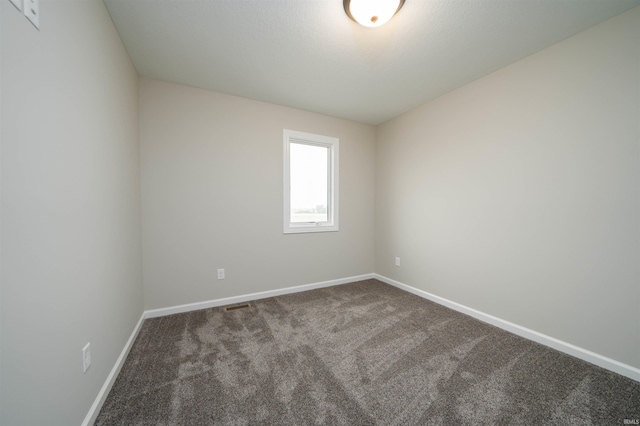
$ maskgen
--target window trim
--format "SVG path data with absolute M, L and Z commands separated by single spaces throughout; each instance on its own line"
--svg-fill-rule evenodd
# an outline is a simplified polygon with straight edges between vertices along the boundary
M 339 140 L 338 138 L 284 129 L 283 132 L 283 201 L 283 233 L 287 234 L 292 233 L 334 232 L 339 230 L 339 217 L 338 213 L 339 195 Z M 291 223 L 290 177 L 290 145 L 292 142 L 325 147 L 329 148 L 328 175 L 328 202 L 327 211 L 329 220 L 327 222 Z

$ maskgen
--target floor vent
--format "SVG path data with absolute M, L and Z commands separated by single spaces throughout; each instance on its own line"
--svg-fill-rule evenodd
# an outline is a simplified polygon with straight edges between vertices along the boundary
M 227 312 L 232 311 L 249 308 L 251 307 L 251 304 L 247 303 L 244 303 L 244 304 L 229 306 L 224 308 L 224 311 Z

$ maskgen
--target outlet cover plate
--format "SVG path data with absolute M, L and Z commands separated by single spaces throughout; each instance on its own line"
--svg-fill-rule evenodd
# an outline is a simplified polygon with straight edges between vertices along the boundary
M 39 24 L 39 14 L 40 16 L 39 7 L 39 0 L 24 0 L 23 9 L 24 14 L 32 23 L 37 29 L 40 29 Z
M 86 372 L 91 365 L 91 352 L 90 343 L 88 343 L 83 347 L 82 351 L 83 361 L 83 373 L 87 373 Z

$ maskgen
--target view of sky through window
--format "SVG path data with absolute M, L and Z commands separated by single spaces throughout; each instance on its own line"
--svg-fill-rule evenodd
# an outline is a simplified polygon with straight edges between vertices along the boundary
M 329 148 L 320 146 L 297 143 L 290 143 L 290 172 L 291 222 L 301 223 L 308 222 L 328 222 L 328 160 Z

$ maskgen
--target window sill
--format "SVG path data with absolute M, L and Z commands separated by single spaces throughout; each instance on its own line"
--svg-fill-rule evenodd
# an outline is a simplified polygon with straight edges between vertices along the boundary
M 284 234 L 303 233 L 331 232 L 336 232 L 339 230 L 338 225 L 308 225 L 304 224 L 306 225 L 290 226 L 285 228 L 283 232 Z

